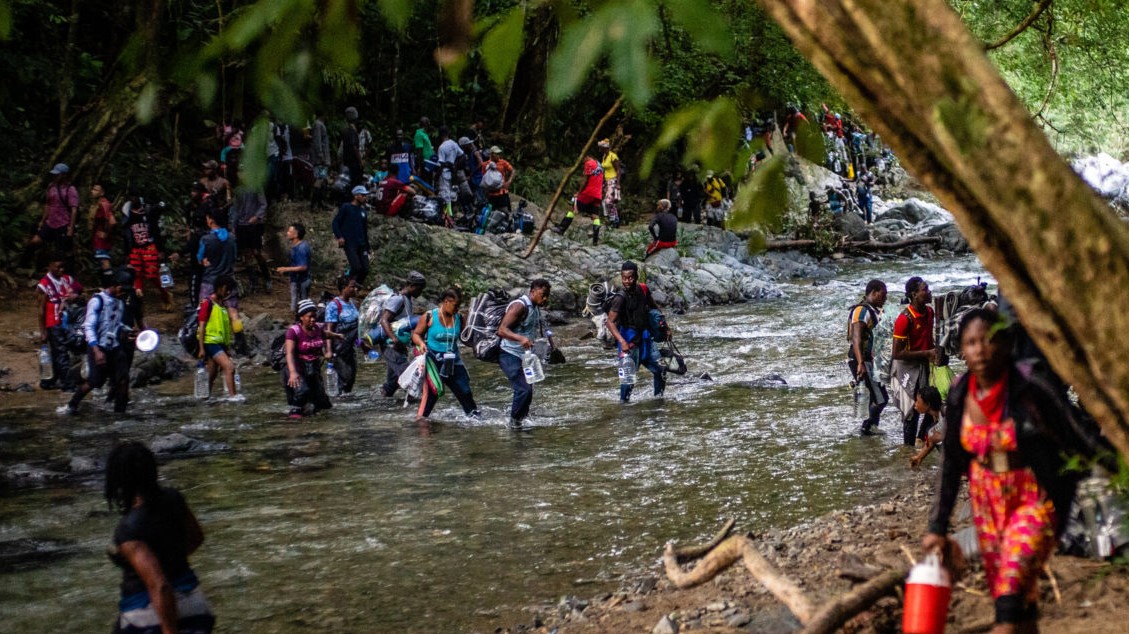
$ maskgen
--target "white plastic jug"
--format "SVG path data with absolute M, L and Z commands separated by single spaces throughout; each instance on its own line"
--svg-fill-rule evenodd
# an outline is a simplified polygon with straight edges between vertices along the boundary
M 617 368 L 619 380 L 621 385 L 634 385 L 636 378 L 636 365 L 630 354 L 624 354 L 619 360 Z
M 524 355 L 522 360 L 523 364 L 523 370 L 526 380 L 529 384 L 533 384 L 542 381 L 545 377 L 541 361 L 533 351 L 527 350 Z

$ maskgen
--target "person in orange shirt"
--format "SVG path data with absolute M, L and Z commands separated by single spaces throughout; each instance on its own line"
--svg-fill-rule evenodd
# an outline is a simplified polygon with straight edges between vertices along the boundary
M 509 194 L 509 190 L 516 174 L 514 167 L 502 157 L 502 149 L 497 145 L 490 147 L 490 158 L 483 166 L 483 175 L 491 168 L 491 163 L 502 175 L 503 181 L 500 188 L 486 191 L 486 198 L 493 209 L 503 209 L 508 212 L 512 210 Z

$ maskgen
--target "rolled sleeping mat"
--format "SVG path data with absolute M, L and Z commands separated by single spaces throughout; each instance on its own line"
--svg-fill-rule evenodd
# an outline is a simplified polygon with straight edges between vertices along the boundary
M 594 316 L 599 315 L 604 313 L 603 307 L 603 303 L 608 293 L 608 287 L 606 282 L 591 284 L 586 302 L 586 308 L 589 313 Z

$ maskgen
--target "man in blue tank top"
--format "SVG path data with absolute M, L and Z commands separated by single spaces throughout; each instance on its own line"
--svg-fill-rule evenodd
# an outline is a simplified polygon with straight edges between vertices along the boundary
M 521 427 L 524 420 L 528 415 L 533 395 L 533 388 L 526 379 L 523 366 L 523 357 L 526 351 L 532 349 L 534 340 L 541 332 L 541 314 L 540 307 L 546 304 L 550 295 L 550 284 L 547 280 L 539 278 L 532 281 L 528 293 L 510 302 L 498 330 L 498 335 L 501 339 L 500 345 L 499 364 L 503 372 L 509 380 L 513 389 L 513 398 L 510 415 L 510 427 L 516 429 Z

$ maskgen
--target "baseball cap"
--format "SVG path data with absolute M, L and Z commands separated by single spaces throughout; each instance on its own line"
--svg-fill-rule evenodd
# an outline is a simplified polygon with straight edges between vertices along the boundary
M 355 196 L 358 195 L 368 195 L 369 193 L 368 189 L 362 185 L 357 185 L 351 190 L 351 194 Z
M 70 171 L 68 166 L 64 163 L 57 163 L 50 171 L 50 175 L 57 175 L 66 174 Z
M 470 138 L 464 136 L 464 137 L 459 138 L 458 143 L 461 146 L 473 144 Z
M 214 160 L 209 160 L 203 163 L 203 167 L 207 169 L 218 169 L 218 162 Z
M 412 271 L 407 274 L 406 283 L 410 285 L 414 285 L 422 287 L 426 285 L 426 279 L 424 275 L 417 271 Z
M 500 154 L 504 151 L 499 146 L 495 145 L 490 148 L 490 153 L 493 154 Z

